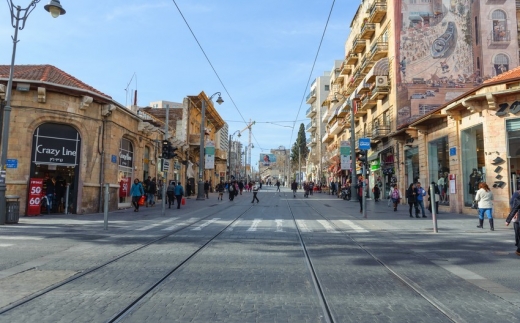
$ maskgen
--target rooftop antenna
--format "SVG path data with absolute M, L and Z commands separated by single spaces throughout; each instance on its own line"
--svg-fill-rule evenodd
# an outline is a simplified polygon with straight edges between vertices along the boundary
M 125 107 L 127 106 L 128 100 L 128 89 L 131 83 L 135 76 L 136 80 L 136 88 L 137 86 L 137 80 L 136 73 L 134 72 L 129 82 L 128 83 L 126 88 L 125 89 Z

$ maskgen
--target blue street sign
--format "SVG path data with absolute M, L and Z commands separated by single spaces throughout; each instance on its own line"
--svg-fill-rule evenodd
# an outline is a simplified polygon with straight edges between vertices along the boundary
M 359 149 L 362 150 L 369 150 L 370 148 L 370 138 L 359 138 Z
M 113 163 L 117 163 L 117 156 L 115 155 L 111 155 L 111 162 Z
M 6 162 L 6 167 L 9 168 L 17 168 L 18 164 L 18 160 L 16 159 L 7 159 Z

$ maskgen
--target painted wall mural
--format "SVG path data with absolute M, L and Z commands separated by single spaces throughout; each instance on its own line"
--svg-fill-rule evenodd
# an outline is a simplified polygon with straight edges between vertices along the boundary
M 509 14 L 508 11 L 516 13 L 514 0 L 503 0 L 499 5 L 482 1 L 478 3 L 470 0 L 394 0 L 396 18 L 396 48 L 397 92 L 398 100 L 397 127 L 401 128 L 450 101 L 486 80 L 517 66 L 518 62 L 518 46 L 516 30 L 516 14 Z

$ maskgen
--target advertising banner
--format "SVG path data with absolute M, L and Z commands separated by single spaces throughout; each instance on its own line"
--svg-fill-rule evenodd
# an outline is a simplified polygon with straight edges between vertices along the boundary
M 212 141 L 208 141 L 205 145 L 205 166 L 204 164 L 205 169 L 214 169 L 215 167 L 215 143 Z
M 263 166 L 271 166 L 275 164 L 276 162 L 276 156 L 273 154 L 261 154 L 260 157 L 260 164 Z
M 43 178 L 31 178 L 29 185 L 29 192 L 27 204 L 27 208 L 26 215 L 29 216 L 33 216 L 40 215 L 41 211 L 41 199 L 43 195 Z
M 350 142 L 348 141 L 341 141 L 340 144 L 340 150 L 341 166 L 341 170 L 350 170 L 351 166 L 351 153 Z
M 129 177 L 124 177 L 126 178 L 121 178 L 119 192 L 119 197 L 125 197 L 130 196 L 130 188 L 131 178 Z

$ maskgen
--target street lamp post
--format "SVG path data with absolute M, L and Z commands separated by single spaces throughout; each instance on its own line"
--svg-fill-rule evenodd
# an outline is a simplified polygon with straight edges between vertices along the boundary
M 352 185 L 356 184 L 355 183 L 356 167 L 356 161 L 355 142 L 356 138 L 355 137 L 355 121 L 354 110 L 352 106 L 350 108 L 350 121 L 351 125 L 350 130 L 351 136 L 350 140 L 351 156 L 351 177 Z M 343 94 L 336 92 L 333 99 L 331 103 L 335 104 L 339 102 L 337 98 L 337 94 L 341 95 L 343 98 L 347 98 Z M 353 194 L 352 191 L 351 197 L 351 201 L 358 202 L 357 194 Z
M 202 104 L 201 111 L 201 121 L 200 142 L 199 165 L 199 170 L 198 189 L 197 200 L 205 200 L 204 188 L 203 179 L 203 174 L 205 166 L 204 161 L 204 150 L 205 128 L 205 115 L 206 105 L 205 99 L 202 99 L 201 106 Z M 210 102 L 215 95 L 218 95 L 218 99 L 216 101 L 219 105 L 224 102 L 221 97 L 221 92 L 215 92 L 209 99 Z
M 11 16 L 11 23 L 14 29 L 13 48 L 6 97 L 6 104 L 3 113 L 2 135 L 1 142 L 2 145 L 0 163 L 0 223 L 1 225 L 5 224 L 7 211 L 6 208 L 6 200 L 5 196 L 6 190 L 6 168 L 9 134 L 9 129 L 11 106 L 12 85 L 13 81 L 15 59 L 16 53 L 16 48 L 18 41 L 18 31 L 24 29 L 26 21 L 31 12 L 35 9 L 36 5 L 41 0 L 33 0 L 24 10 L 19 6 L 15 6 L 12 0 L 8 0 Z M 58 0 L 53 0 L 43 8 L 50 13 L 55 18 L 66 13 Z

